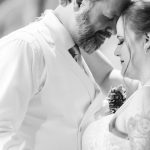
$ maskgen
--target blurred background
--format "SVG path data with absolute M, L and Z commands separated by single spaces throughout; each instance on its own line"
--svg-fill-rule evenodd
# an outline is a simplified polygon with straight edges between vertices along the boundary
M 7 34 L 12 31 L 17 29 L 35 20 L 36 17 L 40 16 L 44 9 L 55 9 L 58 4 L 58 0 L 0 0 L 0 37 L 1 37 Z
M 36 19 L 36 17 L 39 17 L 44 10 L 47 9 L 55 9 L 57 6 L 59 2 L 59 0 L 0 0 L 0 38 L 15 30 L 24 26 L 28 24 Z M 117 44 L 117 41 L 115 36 L 113 36 L 108 40 L 106 40 L 106 41 L 101 48 L 101 50 L 110 60 L 114 66 L 115 68 L 120 69 L 120 63 L 118 58 L 113 54 Z

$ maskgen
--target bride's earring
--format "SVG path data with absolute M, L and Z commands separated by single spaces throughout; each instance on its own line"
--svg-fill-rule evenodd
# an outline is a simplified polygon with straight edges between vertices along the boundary
M 145 34 L 145 38 L 144 49 L 146 55 L 150 50 L 150 34 L 146 33 Z

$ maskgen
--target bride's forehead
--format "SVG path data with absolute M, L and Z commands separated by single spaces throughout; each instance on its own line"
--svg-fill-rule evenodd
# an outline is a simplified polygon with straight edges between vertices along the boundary
M 117 35 L 122 36 L 124 36 L 124 31 L 123 18 L 121 16 L 118 20 L 116 28 L 117 30 Z

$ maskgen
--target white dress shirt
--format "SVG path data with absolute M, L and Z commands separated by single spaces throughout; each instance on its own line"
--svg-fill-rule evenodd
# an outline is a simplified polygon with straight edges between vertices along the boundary
M 31 98 L 32 97 L 41 90 L 42 86 L 43 85 L 46 78 L 46 75 L 44 61 L 42 53 L 36 49 L 35 50 L 35 45 L 34 41 L 30 41 L 30 44 L 27 40 L 23 40 L 26 38 L 24 37 L 18 38 L 18 34 L 12 33 L 11 35 L 7 36 L 0 40 L 0 150 L 1 150 L 4 145 L 4 142 L 7 142 L 8 138 L 12 138 L 10 137 L 13 136 L 14 132 L 18 130 L 20 127 L 28 108 Z M 36 119 L 34 123 L 36 124 Z
M 63 26 L 51 11 L 47 11 L 41 20 L 33 23 L 28 26 L 13 33 L 5 37 L 0 40 L 0 150 L 80 150 L 81 135 L 82 129 L 85 125 L 93 112 L 100 106 L 99 102 L 100 100 L 95 96 L 98 90 L 95 85 L 93 78 L 85 62 L 83 62 L 86 70 L 90 76 L 87 76 L 81 67 L 77 64 L 68 51 L 74 44 L 71 37 Z

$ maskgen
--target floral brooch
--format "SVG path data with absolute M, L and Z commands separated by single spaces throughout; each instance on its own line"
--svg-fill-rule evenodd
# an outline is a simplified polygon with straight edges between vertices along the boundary
M 106 99 L 108 101 L 110 113 L 114 113 L 116 112 L 118 108 L 120 108 L 123 103 L 125 102 L 126 98 L 126 89 L 121 85 L 119 85 L 119 86 L 111 88 L 111 90 L 110 90 Z

